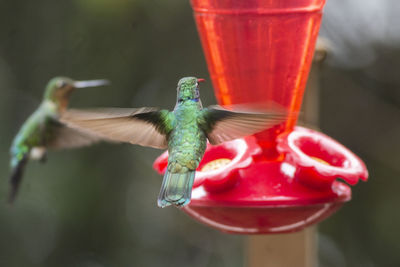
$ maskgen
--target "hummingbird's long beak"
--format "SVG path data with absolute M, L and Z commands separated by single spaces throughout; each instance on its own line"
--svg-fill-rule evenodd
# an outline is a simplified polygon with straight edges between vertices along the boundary
M 76 81 L 73 83 L 73 87 L 78 88 L 94 87 L 108 85 L 110 84 L 110 81 L 101 79 L 103 80 L 96 80 L 80 81 Z

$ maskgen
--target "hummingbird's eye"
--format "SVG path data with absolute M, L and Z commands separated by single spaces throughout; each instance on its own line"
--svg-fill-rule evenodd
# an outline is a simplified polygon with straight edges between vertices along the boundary
M 62 88 L 66 86 L 68 84 L 66 82 L 61 80 L 62 81 L 58 81 L 57 83 L 57 87 L 59 88 Z

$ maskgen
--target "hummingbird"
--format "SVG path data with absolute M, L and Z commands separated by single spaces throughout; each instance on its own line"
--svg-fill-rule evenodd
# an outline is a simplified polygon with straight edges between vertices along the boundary
M 171 205 L 182 207 L 190 203 L 192 188 L 196 170 L 205 152 L 207 140 L 214 145 L 227 141 L 253 134 L 266 129 L 284 120 L 284 114 L 276 111 L 260 112 L 236 111 L 226 109 L 220 106 L 211 106 L 203 109 L 199 91 L 199 83 L 205 80 L 194 77 L 185 77 L 179 80 L 177 87 L 177 98 L 175 107 L 173 111 L 162 109 L 146 107 L 140 108 L 109 108 L 86 110 L 77 110 L 71 109 L 64 113 L 60 120 L 71 127 L 92 132 L 115 141 L 124 142 L 161 149 L 168 149 L 169 154 L 167 169 L 165 173 L 157 203 L 159 207 L 165 207 Z
M 93 87 L 105 85 L 110 83 L 106 80 L 75 81 L 69 78 L 63 77 L 55 77 L 49 81 L 46 87 L 42 101 L 37 109 L 26 120 L 13 140 L 10 151 L 11 157 L 10 165 L 11 169 L 10 183 L 11 187 L 8 200 L 10 204 L 15 200 L 22 178 L 25 166 L 29 159 L 34 159 L 42 162 L 46 162 L 46 152 L 48 148 L 53 149 L 71 148 L 88 145 L 98 141 L 103 140 L 98 136 L 87 133 L 68 127 L 59 120 L 61 114 L 66 111 L 71 93 L 78 88 Z

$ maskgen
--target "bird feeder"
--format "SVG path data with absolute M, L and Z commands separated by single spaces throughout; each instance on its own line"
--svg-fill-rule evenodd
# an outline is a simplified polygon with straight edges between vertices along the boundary
M 191 0 L 194 15 L 218 103 L 223 106 L 239 104 L 265 103 L 265 109 L 272 108 L 275 103 L 286 110 L 287 114 L 294 114 L 278 125 L 255 135 L 227 142 L 217 146 L 208 145 L 204 157 L 197 170 L 190 203 L 182 210 L 195 219 L 209 226 L 228 233 L 257 234 L 295 232 L 325 219 L 351 199 L 351 190 L 349 185 L 355 185 L 360 179 L 365 180 L 369 177 L 364 163 L 349 150 L 328 136 L 313 130 L 295 126 L 312 60 L 316 40 L 320 25 L 324 0 Z M 165 152 L 154 162 L 154 168 L 161 173 L 165 172 L 168 156 Z

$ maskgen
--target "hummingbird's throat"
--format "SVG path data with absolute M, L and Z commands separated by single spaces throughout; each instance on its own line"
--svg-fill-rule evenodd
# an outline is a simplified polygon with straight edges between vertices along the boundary
M 190 101 L 199 102 L 200 97 L 199 99 L 199 97 L 194 97 L 196 98 L 189 98 L 183 99 L 185 98 L 180 98 L 178 99 L 178 103 L 181 103 L 185 101 Z
M 178 93 L 178 103 L 180 103 L 186 101 L 190 101 L 199 102 L 200 96 L 200 94 L 198 88 L 196 87 L 197 88 L 184 89 L 179 92 Z

